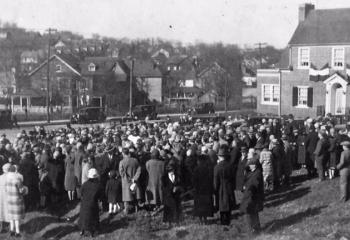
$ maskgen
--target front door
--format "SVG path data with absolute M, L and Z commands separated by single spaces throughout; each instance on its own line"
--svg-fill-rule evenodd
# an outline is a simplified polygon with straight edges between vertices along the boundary
M 340 87 L 336 89 L 335 94 L 335 114 L 337 115 L 341 115 L 345 114 L 345 104 L 343 96 L 343 89 L 344 88 Z

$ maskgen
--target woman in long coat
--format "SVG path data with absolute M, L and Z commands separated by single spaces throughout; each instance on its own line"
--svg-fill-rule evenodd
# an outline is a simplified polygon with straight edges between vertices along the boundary
M 79 224 L 81 231 L 81 236 L 88 232 L 92 235 L 98 230 L 99 226 L 99 210 L 98 201 L 101 196 L 101 187 L 98 178 L 99 177 L 96 169 L 91 168 L 88 173 L 89 180 L 85 182 L 82 186 L 81 191 L 81 200 L 80 215 Z
M 163 215 L 163 222 L 168 223 L 178 223 L 180 219 L 181 211 L 181 199 L 180 197 L 182 190 L 181 184 L 178 172 L 176 166 L 173 164 L 169 164 L 166 168 L 166 173 L 162 176 L 163 199 L 164 208 Z
M 148 204 L 154 205 L 158 207 L 162 204 L 163 200 L 162 186 L 161 181 L 162 177 L 164 174 L 164 161 L 160 160 L 160 155 L 159 151 L 155 149 L 155 150 L 152 151 L 150 160 L 146 162 L 146 168 L 149 176 L 146 194 Z
M 9 163 L 7 163 L 2 166 L 3 175 L 0 175 L 0 231 L 4 230 L 3 229 L 3 222 L 6 222 L 7 220 L 6 214 L 7 212 L 6 205 L 7 207 L 6 196 L 5 186 L 6 180 L 6 176 L 11 166 L 11 164 Z
M 24 198 L 26 210 L 32 210 L 36 208 L 39 204 L 40 199 L 39 184 L 39 173 L 34 161 L 31 158 L 31 157 L 30 153 L 26 152 L 20 157 L 22 158 L 20 162 L 19 169 L 20 174 L 23 176 L 23 184 L 28 187 L 28 193 Z
M 69 146 L 66 146 L 64 150 L 65 158 L 65 176 L 64 183 L 65 189 L 68 193 L 68 195 L 69 201 L 73 201 L 74 199 L 75 190 L 77 186 L 77 180 L 75 176 L 74 169 L 74 158 L 71 152 L 72 147 L 68 145 Z
M 199 217 L 201 223 L 206 223 L 207 217 L 212 217 L 214 212 L 213 201 L 213 170 L 209 162 L 208 158 L 203 155 L 197 159 L 197 164 L 198 164 L 193 173 L 193 177 L 192 181 L 194 189 L 194 215 Z
M 16 172 L 16 166 L 11 166 L 8 173 L 7 173 L 5 185 L 7 208 L 7 212 L 6 217 L 10 224 L 10 231 L 12 236 L 20 237 L 20 222 L 24 217 L 25 211 L 23 195 L 28 192 L 28 188 L 24 187 L 23 182 L 23 176 Z

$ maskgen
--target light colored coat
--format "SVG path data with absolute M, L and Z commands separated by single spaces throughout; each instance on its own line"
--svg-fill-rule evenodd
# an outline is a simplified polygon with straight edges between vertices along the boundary
M 6 174 L 5 189 L 6 195 L 7 211 L 6 218 L 9 220 L 20 220 L 24 218 L 25 209 L 23 196 L 20 192 L 23 187 L 23 178 L 21 174 L 17 173 L 10 172 Z
M 130 185 L 131 185 L 133 181 L 137 184 L 141 173 L 141 168 L 138 162 L 135 158 L 126 157 L 125 156 L 121 162 L 120 161 L 119 167 L 119 171 L 121 176 L 122 182 L 122 196 L 123 202 L 135 201 L 135 196 L 137 200 L 138 199 L 141 199 L 141 192 L 138 186 L 136 189 L 136 196 L 130 190 Z
M 6 206 L 7 204 L 5 186 L 6 181 L 6 177 L 7 173 L 3 173 L 5 174 L 0 175 L 0 222 L 3 221 L 7 221 L 6 216 Z
M 160 160 L 154 159 L 150 159 L 150 160 L 146 162 L 146 168 L 149 175 L 148 183 L 147 188 L 147 201 L 151 204 L 159 205 L 163 202 L 162 181 L 162 177 L 164 174 L 164 162 Z

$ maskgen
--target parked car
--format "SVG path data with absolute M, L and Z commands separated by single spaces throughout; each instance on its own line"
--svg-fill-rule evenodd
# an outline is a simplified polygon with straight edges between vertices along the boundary
M 15 125 L 17 125 L 17 121 L 15 117 L 12 117 L 12 113 L 11 110 L 0 110 L 0 128 L 4 129 L 5 128 L 11 128 Z
M 206 102 L 208 103 L 203 103 L 195 105 L 191 110 L 190 108 L 190 113 L 193 114 L 211 114 L 215 113 L 214 103 L 210 102 Z
M 148 120 L 153 120 L 157 119 L 156 105 L 136 105 L 132 110 L 132 115 L 130 116 L 128 112 L 122 119 L 122 122 L 129 121 L 141 120 L 145 120 L 146 117 L 148 117 Z
M 80 108 L 77 112 L 78 113 L 73 114 L 71 118 L 71 123 L 88 123 L 94 121 L 105 121 L 106 119 L 106 115 L 103 107 L 84 107 L 84 108 Z

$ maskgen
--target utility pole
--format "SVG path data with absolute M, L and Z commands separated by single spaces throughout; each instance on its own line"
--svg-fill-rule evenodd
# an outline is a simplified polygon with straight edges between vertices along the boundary
M 227 93 L 227 89 L 228 85 L 227 87 L 228 81 L 227 76 L 223 76 L 225 77 L 225 113 L 227 113 L 227 96 L 228 98 Z
M 47 113 L 47 123 L 50 123 L 50 50 L 51 34 L 52 32 L 56 32 L 58 30 L 50 28 L 47 30 L 46 30 L 48 33 L 48 47 L 47 64 L 47 93 L 46 97 Z
M 129 95 L 130 93 L 129 98 L 130 96 L 129 105 L 129 113 L 131 118 L 132 110 L 132 84 L 133 78 L 134 64 L 134 60 L 132 57 L 131 61 L 130 74 L 130 90 L 128 91 L 130 91 Z
M 262 47 L 264 47 L 268 44 L 265 42 L 263 43 L 261 42 L 257 43 L 254 45 L 258 46 L 259 52 L 260 68 L 262 68 Z

